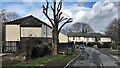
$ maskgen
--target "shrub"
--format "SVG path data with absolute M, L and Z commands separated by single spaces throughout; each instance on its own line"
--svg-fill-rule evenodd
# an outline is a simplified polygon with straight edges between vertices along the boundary
M 100 43 L 98 42 L 89 42 L 87 45 L 87 46 L 92 47 L 95 45 L 98 45 L 98 47 L 102 47 Z
M 110 48 L 111 47 L 111 43 L 105 43 L 101 46 L 104 48 Z
M 51 50 L 51 46 L 50 46 L 47 44 L 43 44 L 39 45 L 35 45 L 37 46 L 33 48 L 32 53 L 32 58 L 39 57 L 41 57 L 45 55 L 45 54 L 49 54 L 50 56 Z
M 52 47 L 51 49 L 51 46 L 48 44 L 43 44 L 45 52 L 45 53 L 50 55 Z
M 41 45 L 37 45 L 37 46 L 33 48 L 32 53 L 32 57 L 31 55 L 32 58 L 41 57 L 45 55 L 45 51 L 43 46 Z

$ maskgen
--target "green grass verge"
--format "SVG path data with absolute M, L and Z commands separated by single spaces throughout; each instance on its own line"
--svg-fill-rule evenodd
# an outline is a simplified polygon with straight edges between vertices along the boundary
M 47 55 L 46 56 L 34 59 L 30 60 L 27 62 L 22 62 L 15 65 L 13 66 L 43 66 L 47 63 L 51 61 L 55 61 L 54 60 L 62 57 L 62 55 L 53 56 Z
M 116 47 L 120 49 L 120 45 L 119 45 Z
M 80 51 L 76 51 L 71 55 L 65 55 L 67 56 L 59 55 L 54 56 L 46 55 L 45 56 L 38 58 L 32 59 L 27 62 L 21 62 L 10 66 L 64 66 L 71 60 L 78 55 Z M 10 65 L 6 65 L 4 66 L 8 66 Z
M 70 61 L 77 56 L 80 52 L 79 51 L 75 51 L 72 55 L 68 55 L 60 57 L 61 58 L 56 59 L 53 61 L 51 61 L 45 64 L 45 66 L 64 66 Z
M 120 50 L 112 50 L 111 49 L 110 54 L 116 55 L 120 55 Z
M 116 55 L 120 55 L 120 50 L 118 49 L 117 51 L 117 49 L 105 48 L 102 50 L 106 53 Z

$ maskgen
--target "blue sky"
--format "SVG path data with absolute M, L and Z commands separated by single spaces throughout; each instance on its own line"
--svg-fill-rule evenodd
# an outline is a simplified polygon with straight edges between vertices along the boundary
M 116 7 L 114 2 L 116 2 L 119 0 L 63 0 L 63 6 L 62 11 L 64 12 L 63 16 L 68 17 L 69 17 L 73 18 L 73 22 L 72 24 L 76 22 L 83 22 L 87 23 L 97 32 L 102 32 L 106 29 L 105 28 L 111 21 L 112 20 L 117 17 L 118 13 L 117 15 L 117 7 Z M 1 0 L 1 5 L 0 7 L 2 7 L 8 11 L 12 11 L 18 13 L 20 17 L 24 17 L 30 15 L 32 15 L 42 20 L 43 21 L 47 22 L 50 26 L 51 25 L 45 16 L 43 15 L 42 10 L 42 5 L 45 4 L 47 4 L 43 1 L 45 0 Z M 52 18 L 52 14 L 50 9 L 49 12 L 49 14 Z M 48 0 L 51 1 L 53 0 Z
M 9 10 L 7 11 L 13 11 L 15 11 L 11 9 L 11 10 L 9 9 L 12 8 L 16 8 L 14 9 L 19 8 L 24 10 L 23 14 L 21 11 L 19 14 L 21 16 L 23 16 L 31 11 L 32 11 L 39 8 L 41 9 L 43 4 L 45 4 L 45 2 L 2 2 L 2 7 L 4 8 Z M 65 2 L 64 1 L 63 6 L 65 6 L 63 9 L 69 8 L 73 5 L 83 6 L 88 8 L 92 8 L 93 4 L 97 3 L 95 2 Z

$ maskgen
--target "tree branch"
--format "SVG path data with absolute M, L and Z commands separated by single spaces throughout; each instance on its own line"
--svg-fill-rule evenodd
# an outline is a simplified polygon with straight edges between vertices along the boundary
M 62 18 L 57 21 L 61 22 L 61 20 L 65 17 L 60 17 Z
M 58 20 L 59 20 L 62 14 L 62 12 L 61 12 L 57 15 L 59 16 L 56 16 Z
M 71 22 L 72 22 L 72 18 L 70 18 L 63 24 L 62 24 L 58 31 L 58 33 L 59 33 L 63 26 L 68 23 Z
M 57 12 L 56 16 L 58 16 L 59 12 L 61 11 L 62 5 L 62 0 L 60 0 L 60 1 L 57 8 Z
M 56 0 L 54 0 L 53 5 L 54 10 L 53 11 L 54 23 L 55 25 L 56 23 Z
M 54 11 L 54 8 L 51 6 L 52 11 Z
M 64 18 L 64 17 L 60 19 L 59 22 L 61 22 L 68 19 L 69 18 Z
M 54 25 L 52 20 L 51 19 L 48 15 L 48 10 L 49 6 L 48 8 L 49 4 L 48 0 L 46 0 L 47 3 L 46 8 L 43 4 L 43 12 L 46 17 L 47 17 L 50 22 L 51 22 L 52 26 Z

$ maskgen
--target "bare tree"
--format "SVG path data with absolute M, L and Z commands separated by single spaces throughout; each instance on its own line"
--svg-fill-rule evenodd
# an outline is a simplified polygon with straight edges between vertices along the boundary
M 91 28 L 89 24 L 81 22 L 76 22 L 78 23 L 74 23 L 72 26 L 74 32 L 80 32 L 84 33 L 93 32 L 93 29 Z
M 15 12 L 7 12 L 6 15 L 7 20 L 10 21 L 17 20 L 15 19 L 19 18 L 19 15 Z
M 118 27 L 120 27 L 119 23 L 120 25 L 120 19 L 116 19 L 116 17 L 106 28 L 106 32 L 105 30 L 106 35 L 110 36 L 115 43 L 115 45 L 119 45 L 117 44 L 120 43 L 120 39 L 118 38 L 120 38 L 119 34 L 120 30 Z
M 80 28 L 83 28 L 83 24 L 81 23 L 74 23 L 72 26 L 72 31 L 77 32 L 82 32 L 82 29 Z
M 0 22 L 2 23 L 7 22 L 6 16 L 6 12 L 7 13 L 5 9 L 2 9 L 0 12 Z
M 64 34 L 66 34 L 66 32 L 76 32 L 77 33 L 77 32 L 88 33 L 88 32 L 93 32 L 93 29 L 90 26 L 89 24 L 86 23 L 83 23 L 83 22 L 77 22 L 71 25 L 71 27 L 69 27 L 68 26 L 62 29 L 62 31 L 61 32 L 63 32 Z M 64 33 L 65 32 L 65 33 Z
M 89 24 L 81 22 L 77 22 L 71 25 L 72 26 L 67 26 L 62 29 L 61 32 L 66 35 L 68 35 L 66 34 L 70 32 L 79 33 L 77 32 L 86 33 L 90 33 L 94 32 L 94 31 Z
M 66 24 L 70 22 L 72 22 L 72 18 L 65 18 L 60 16 L 61 16 L 63 12 L 61 12 L 61 9 L 62 9 L 62 0 L 60 0 L 60 2 L 58 3 L 58 5 L 56 6 L 56 0 L 53 0 L 53 6 L 51 6 L 52 12 L 53 12 L 53 18 L 50 18 L 50 16 L 48 15 L 49 3 L 48 0 L 46 0 L 47 5 L 45 6 L 43 5 L 43 12 L 45 16 L 48 18 L 48 19 L 51 23 L 52 24 L 52 55 L 57 55 L 57 47 L 59 42 L 59 33 L 63 26 Z M 60 28 L 58 28 L 59 24 L 62 22 L 63 24 L 60 26 Z M 64 22 L 64 23 L 63 22 Z
M 15 12 L 10 12 L 4 9 L 3 8 L 0 12 L 0 18 L 3 23 L 6 22 L 12 21 L 18 19 L 19 17 L 19 15 Z
M 61 34 L 62 32 L 65 36 L 66 35 L 70 32 L 72 32 L 72 29 L 70 25 L 67 25 L 67 26 L 61 29 Z

